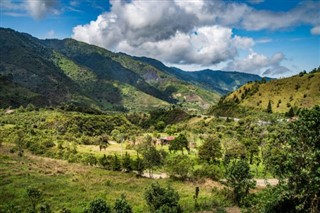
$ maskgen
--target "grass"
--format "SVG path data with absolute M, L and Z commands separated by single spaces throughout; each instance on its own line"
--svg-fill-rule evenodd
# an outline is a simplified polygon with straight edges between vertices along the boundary
M 256 92 L 250 95 L 245 96 L 245 92 L 246 88 L 250 91 L 253 87 L 257 86 L 255 83 L 250 83 L 243 86 L 229 95 L 226 99 L 228 101 L 232 101 L 236 96 L 240 101 L 240 106 L 253 108 L 261 110 L 266 110 L 269 102 L 270 101 L 272 105 L 272 111 L 277 112 L 284 113 L 289 111 L 290 107 L 296 108 L 310 108 L 315 105 L 320 104 L 320 72 L 309 74 L 305 74 L 302 76 L 297 75 L 292 77 L 274 80 L 263 84 L 258 84 L 258 88 Z M 246 98 L 241 98 L 243 95 Z
M 138 178 L 133 174 L 109 171 L 98 168 L 91 167 L 78 164 L 70 164 L 65 161 L 35 156 L 27 153 L 22 157 L 18 157 L 16 153 L 9 153 L 11 145 L 5 143 L 0 151 L 1 152 L 0 159 L 0 208 L 4 208 L 8 204 L 19 206 L 23 209 L 29 208 L 30 204 L 26 196 L 26 187 L 37 187 L 43 194 L 43 201 L 48 202 L 54 212 L 66 207 L 73 212 L 82 212 L 89 202 L 95 198 L 100 197 L 106 200 L 108 204 L 113 205 L 114 201 L 122 195 L 120 194 L 125 194 L 129 203 L 133 206 L 134 212 L 145 212 L 148 210 L 144 198 L 144 190 L 155 180 L 143 178 Z M 200 199 L 209 201 L 211 198 L 211 193 L 212 187 L 205 184 L 173 181 L 169 179 L 158 180 L 161 185 L 165 185 L 169 184 L 179 192 L 181 204 L 184 205 L 192 204 L 195 186 L 200 186 Z

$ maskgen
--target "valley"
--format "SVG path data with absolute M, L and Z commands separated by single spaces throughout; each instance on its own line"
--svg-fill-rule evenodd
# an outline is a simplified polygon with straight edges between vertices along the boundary
M 193 212 L 317 212 L 319 208 L 319 189 L 320 93 L 320 68 L 315 68 L 309 72 L 304 71 L 291 77 L 277 79 L 233 71 L 205 70 L 189 72 L 168 66 L 155 59 L 112 52 L 106 49 L 72 39 L 40 39 L 10 29 L 0 28 L 0 212 L 57 212 L 61 213 L 78 212 L 115 212 L 119 213 L 148 212 L 168 213 Z

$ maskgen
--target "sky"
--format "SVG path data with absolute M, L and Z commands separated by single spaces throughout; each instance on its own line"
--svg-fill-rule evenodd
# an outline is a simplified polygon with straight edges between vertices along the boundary
M 294 75 L 304 70 L 308 71 L 320 66 L 320 0 L 299 1 L 295 0 L 179 0 L 18 0 L 0 0 L 0 26 L 28 33 L 40 39 L 51 38 L 72 38 L 102 47 L 115 52 L 123 52 L 131 55 L 151 57 L 159 60 L 169 66 L 174 66 L 189 71 L 208 69 L 219 70 L 238 71 L 279 78 Z

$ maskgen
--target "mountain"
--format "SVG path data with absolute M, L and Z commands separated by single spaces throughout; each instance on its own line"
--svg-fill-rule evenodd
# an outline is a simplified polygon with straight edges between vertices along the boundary
M 41 106 L 46 105 L 56 105 L 67 101 L 83 99 L 80 101 L 88 105 L 91 100 L 86 97 L 75 83 L 71 79 L 67 78 L 61 69 L 60 69 L 52 62 L 53 52 L 39 42 L 39 40 L 34 38 L 29 35 L 15 32 L 16 31 L 0 28 L 0 80 L 1 84 L 0 103 L 1 106 L 12 106 L 16 107 L 30 103 Z
M 135 57 L 135 59 L 145 62 L 165 72 L 174 76 L 179 79 L 208 90 L 211 90 L 220 94 L 221 95 L 225 95 L 237 89 L 241 86 L 251 81 L 260 81 L 263 79 L 259 75 L 244 73 L 233 71 L 229 71 L 209 70 L 209 69 L 198 71 L 184 71 L 180 69 L 173 67 L 168 67 L 159 61 L 150 58 L 142 57 Z M 267 77 L 266 80 L 268 81 L 272 79 Z
M 168 106 L 172 104 L 180 104 L 187 108 L 197 110 L 207 108 L 219 100 L 219 94 L 210 91 L 177 78 L 173 75 L 123 53 L 114 53 L 104 49 L 71 39 L 57 40 L 41 40 L 26 34 L 9 29 L 0 28 L 0 78 L 1 84 L 0 103 L 1 107 L 25 105 L 31 103 L 37 106 L 53 106 L 60 105 L 101 110 L 141 110 Z
M 236 104 L 242 107 L 266 111 L 270 101 L 272 111 L 283 113 L 288 112 L 292 108 L 296 111 L 302 108 L 310 108 L 320 104 L 320 67 L 310 72 L 311 73 L 302 72 L 298 75 L 286 78 L 274 80 L 264 83 L 249 83 L 241 87 L 227 96 L 220 104 Z

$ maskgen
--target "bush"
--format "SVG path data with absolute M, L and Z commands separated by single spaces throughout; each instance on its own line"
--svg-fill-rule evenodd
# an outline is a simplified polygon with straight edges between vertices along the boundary
M 124 158 L 123 156 L 122 164 L 122 168 L 127 172 L 131 172 L 132 170 L 132 161 L 130 156 L 126 151 Z
M 31 203 L 33 213 L 34 212 L 36 212 L 36 208 L 37 204 L 41 201 L 42 193 L 36 188 L 31 187 L 27 188 L 27 196 Z
M 146 189 L 145 194 L 145 199 L 152 213 L 153 212 L 166 212 L 170 213 L 171 212 L 175 212 L 177 213 L 182 212 L 181 208 L 178 203 L 180 198 L 178 193 L 172 188 L 169 185 L 167 188 L 161 187 L 159 183 L 155 182 L 156 183 L 153 183 Z
M 111 208 L 107 205 L 106 201 L 100 198 L 96 199 L 90 202 L 88 209 L 85 210 L 86 213 L 109 213 L 111 212 Z
M 121 198 L 120 198 L 115 201 L 114 209 L 116 213 L 132 213 L 132 209 L 128 202 L 127 201 L 124 195 L 122 193 Z
M 82 162 L 87 165 L 91 165 L 92 166 L 97 164 L 97 160 L 95 156 L 92 154 L 84 154 L 82 158 Z
M 186 155 L 176 155 L 174 156 L 169 157 L 166 162 L 166 167 L 167 171 L 171 177 L 181 178 L 182 179 L 186 179 L 190 174 L 192 170 L 194 162 Z
M 196 180 L 197 179 L 209 178 L 213 180 L 218 180 L 223 177 L 223 173 L 221 169 L 218 165 L 210 164 L 202 164 L 202 166 L 201 167 L 194 170 L 193 172 L 193 176 Z

